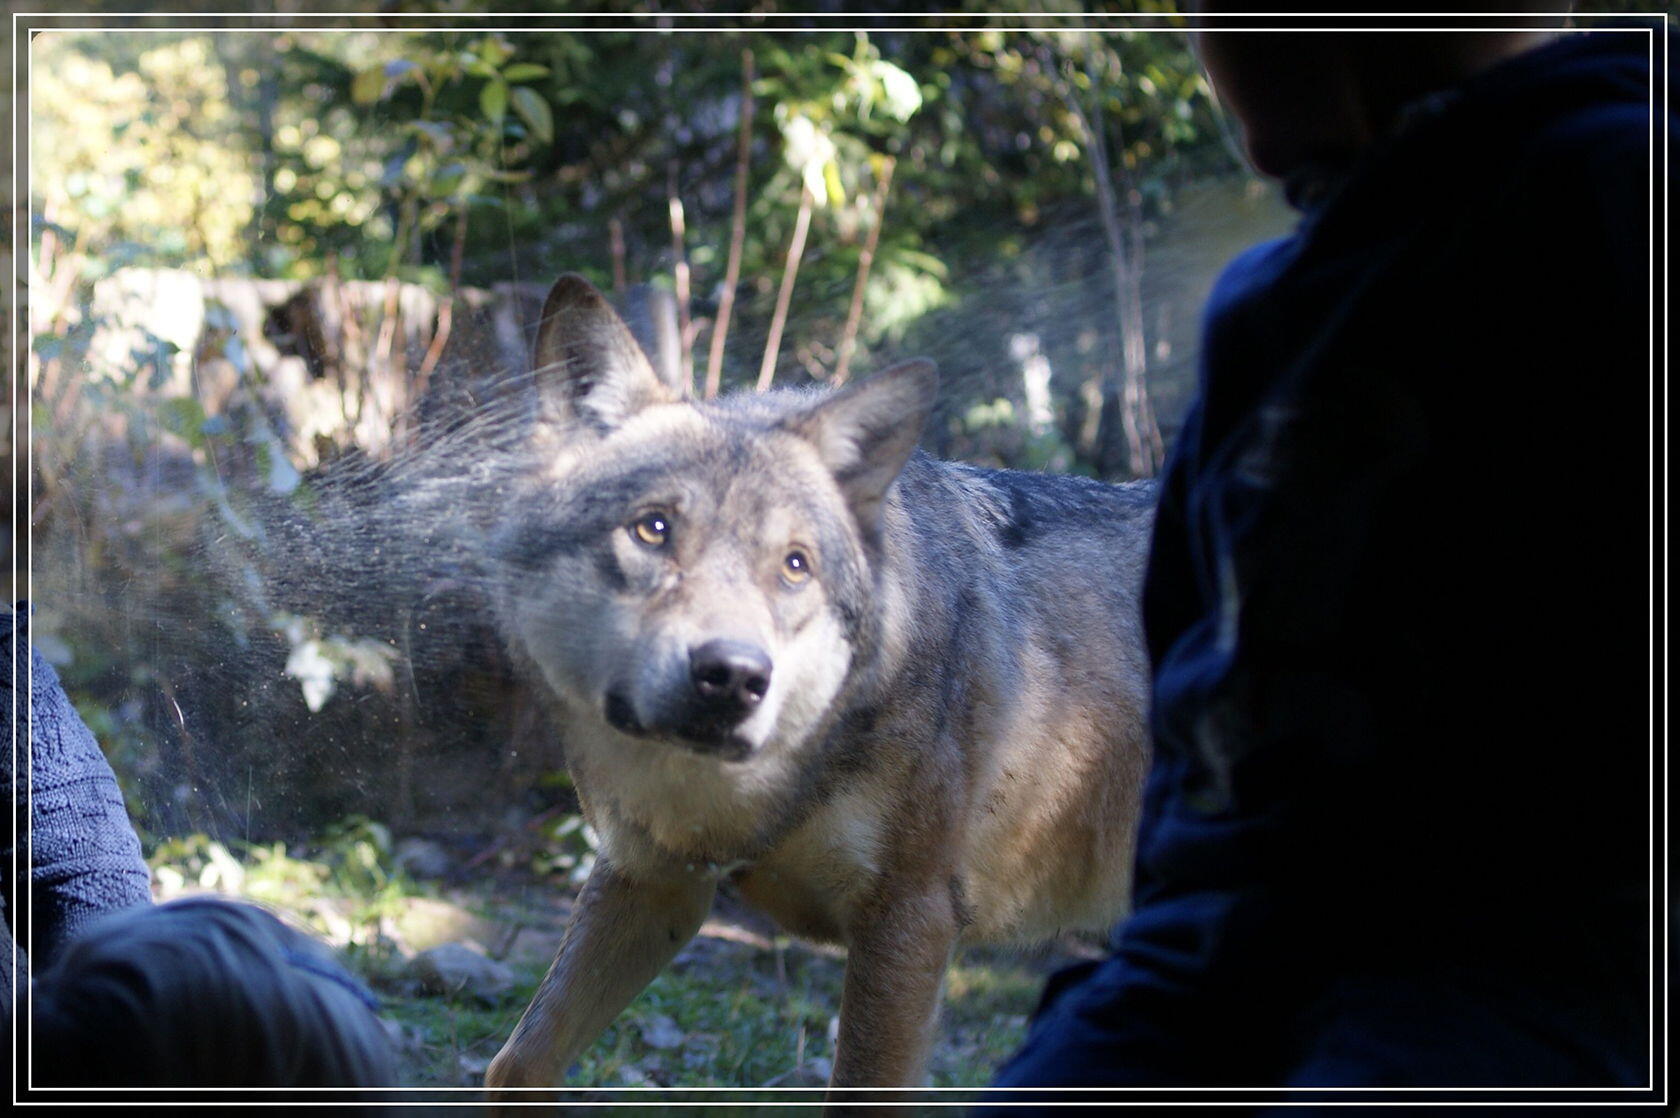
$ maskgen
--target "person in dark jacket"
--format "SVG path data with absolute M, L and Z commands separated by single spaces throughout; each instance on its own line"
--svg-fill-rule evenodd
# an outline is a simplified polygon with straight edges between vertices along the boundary
M 1143 608 L 1154 674 L 1152 761 L 1136 863 L 1135 906 L 1109 957 L 1053 977 L 1021 1051 L 998 1073 L 996 1087 L 1617 1088 L 1651 1086 L 1653 951 L 1649 502 L 1654 243 L 1660 243 L 1661 170 L 1675 124 L 1653 108 L 1652 33 L 1640 29 L 1566 33 L 1200 33 L 1197 48 L 1258 169 L 1282 180 L 1301 217 L 1295 233 L 1242 254 L 1219 279 L 1205 313 L 1200 390 L 1167 464 Z M 995 1093 L 994 1101 L 1068 1096 Z

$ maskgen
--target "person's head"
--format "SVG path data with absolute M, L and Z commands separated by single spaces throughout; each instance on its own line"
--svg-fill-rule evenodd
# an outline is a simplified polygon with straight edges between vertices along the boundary
M 392 1047 L 370 995 L 343 970 L 323 946 L 255 906 L 204 898 L 125 910 L 103 919 L 67 947 L 34 984 L 31 1021 L 34 1085 L 74 1087 L 268 1087 L 393 1085 Z
M 1281 179 L 1311 165 L 1344 163 L 1386 132 L 1399 109 L 1415 98 L 1456 84 L 1493 65 L 1547 41 L 1571 6 L 1566 2 L 1536 2 L 1513 6 L 1519 16 L 1479 21 L 1505 27 L 1532 21 L 1534 30 L 1447 31 L 1429 30 L 1219 30 L 1220 21 L 1205 21 L 1192 34 L 1192 42 L 1221 103 L 1237 121 L 1249 159 L 1260 173 Z M 1229 9 L 1224 3 L 1204 1 L 1193 5 L 1197 16 L 1220 16 Z M 1249 26 L 1258 20 L 1229 20 L 1229 26 Z

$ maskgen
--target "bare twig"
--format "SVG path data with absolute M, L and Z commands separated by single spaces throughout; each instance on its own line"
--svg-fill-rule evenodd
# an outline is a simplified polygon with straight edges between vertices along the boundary
M 366 345 L 361 318 L 363 310 L 346 284 L 341 281 L 336 258 L 329 260 L 328 282 L 323 291 L 323 298 L 331 298 L 337 306 L 341 337 L 340 351 L 342 358 L 335 371 L 336 384 L 342 398 L 347 389 L 345 378 L 347 367 L 366 365 Z
M 377 408 L 377 393 L 371 393 L 370 376 L 377 370 L 384 370 L 394 385 L 400 374 L 395 341 L 398 330 L 400 303 L 400 284 L 393 271 L 386 276 L 381 322 L 375 349 L 375 359 L 358 383 L 356 417 L 359 422 L 366 403 L 371 398 Z
M 845 384 L 861 318 L 865 290 L 884 221 L 884 210 L 896 161 L 888 155 L 883 164 L 873 199 L 875 221 L 868 233 L 859 261 L 857 277 L 840 344 L 838 362 L 830 381 L 836 385 Z
M 613 285 L 615 292 L 623 292 L 627 286 L 625 263 L 626 254 L 622 219 L 615 215 L 609 221 L 609 234 L 613 276 Z
M 403 201 L 391 255 L 385 271 L 382 313 L 372 361 L 357 382 L 355 418 L 351 423 L 352 432 L 359 424 L 369 399 L 378 408 L 378 394 L 370 391 L 376 370 L 385 374 L 390 384 L 396 385 L 402 377 L 402 363 L 395 343 L 398 333 L 400 300 L 400 285 L 397 273 L 401 262 L 408 255 L 410 239 L 418 219 L 416 198 L 411 196 Z
M 1145 349 L 1141 289 L 1143 258 L 1141 195 L 1126 177 L 1127 228 L 1122 229 L 1105 128 L 1098 105 L 1088 113 L 1066 72 L 1045 58 L 1046 71 L 1055 78 L 1058 91 L 1086 137 L 1099 208 L 1114 277 L 1116 312 L 1121 338 L 1121 384 L 1119 411 L 1126 440 L 1129 473 L 1136 477 L 1153 476 L 1163 460 L 1161 436 L 1148 397 L 1146 380 L 1147 354 Z M 1099 86 L 1091 74 L 1093 91 Z
M 679 344 L 677 374 L 684 393 L 691 395 L 693 380 L 692 336 L 690 326 L 690 273 L 685 251 L 685 222 L 683 206 L 678 191 L 676 161 L 668 163 L 668 207 L 672 234 L 673 256 L 673 274 L 675 291 Z
M 415 395 L 416 399 L 423 394 L 431 376 L 446 346 L 452 330 L 453 309 L 459 288 L 468 226 L 468 204 L 463 200 L 459 213 L 451 258 L 449 291 L 439 311 L 437 327 L 431 343 L 420 367 Z
M 708 399 L 715 397 L 720 387 L 724 347 L 734 303 L 745 237 L 745 215 L 754 104 L 751 85 L 753 80 L 753 56 L 750 49 L 742 52 L 742 100 L 731 238 L 722 293 L 709 351 L 704 396 Z
M 809 189 L 802 188 L 800 205 L 789 249 L 756 388 L 761 393 L 770 387 L 774 375 L 782 332 L 784 327 L 793 288 L 802 255 L 814 205 L 814 199 Z

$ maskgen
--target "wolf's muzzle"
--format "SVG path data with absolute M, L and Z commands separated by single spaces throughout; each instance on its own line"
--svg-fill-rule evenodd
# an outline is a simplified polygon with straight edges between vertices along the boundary
M 614 692 L 607 695 L 605 699 L 604 716 L 609 725 L 623 733 L 634 735 L 643 735 L 647 730 L 636 716 L 632 704 L 622 694 Z
M 603 712 L 606 722 L 618 731 L 634 736 L 673 739 L 695 752 L 725 760 L 744 760 L 754 752 L 754 745 L 737 730 L 760 707 L 770 687 L 772 665 L 768 655 L 754 644 L 718 638 L 691 649 L 687 685 L 648 712 L 640 710 L 625 691 L 615 689 L 606 693 Z
M 727 721 L 732 725 L 748 716 L 760 703 L 769 689 L 772 666 L 768 655 L 756 646 L 738 641 L 717 638 L 692 650 L 690 656 L 691 678 L 698 712 L 708 719 Z
M 756 646 L 738 641 L 717 638 L 693 649 L 690 656 L 690 676 L 691 692 L 677 733 L 692 749 L 727 760 L 742 760 L 752 752 L 752 746 L 734 731 L 758 708 L 769 689 L 772 665 L 768 655 Z

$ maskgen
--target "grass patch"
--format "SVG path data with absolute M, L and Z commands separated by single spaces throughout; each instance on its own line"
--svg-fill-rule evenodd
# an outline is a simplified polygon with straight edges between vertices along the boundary
M 813 1066 L 819 1072 L 833 1061 L 832 1027 L 840 1002 L 844 964 L 793 944 L 785 946 L 780 977 L 773 952 L 732 943 L 662 972 L 567 1072 L 565 1087 L 725 1087 L 808 1082 Z M 933 1086 L 983 1086 L 1022 1040 L 1026 1019 L 1043 984 L 1040 971 L 1011 958 L 962 959 L 952 968 L 930 1071 Z M 426 1086 L 471 1084 L 508 1036 L 540 980 L 542 967 L 521 968 L 518 985 L 493 1007 L 464 998 L 400 997 L 387 999 L 387 1016 L 400 1023 L 410 1038 L 404 1058 L 405 1082 Z M 803 1066 L 807 1078 L 790 1074 Z
M 398 1027 L 400 1083 L 418 1088 L 475 1086 L 528 1004 L 549 962 L 541 956 L 558 934 L 554 915 L 531 926 L 529 910 L 514 918 L 506 883 L 483 877 L 442 901 L 434 888 L 417 884 L 392 865 L 389 836 L 376 825 L 358 819 L 336 828 L 306 853 L 275 845 L 229 849 L 198 836 L 161 845 L 151 861 L 161 879 L 240 895 L 293 911 L 336 945 L 344 962 L 380 994 L 384 1016 Z M 781 935 L 766 941 L 756 935 L 701 936 L 648 986 L 569 1070 L 563 1085 L 576 1088 L 651 1087 L 717 1087 L 821 1084 L 831 1068 L 844 973 L 844 960 Z M 975 949 L 961 955 L 948 972 L 938 1034 L 929 1062 L 929 1082 L 940 1087 L 983 1086 L 1018 1046 L 1044 980 L 1043 960 Z M 404 905 L 409 912 L 443 910 L 472 916 L 487 947 L 517 919 L 545 939 L 524 954 L 504 960 L 515 976 L 512 987 L 488 1001 L 474 995 L 426 995 L 406 968 L 409 947 L 387 937 L 386 930 L 404 927 Z

